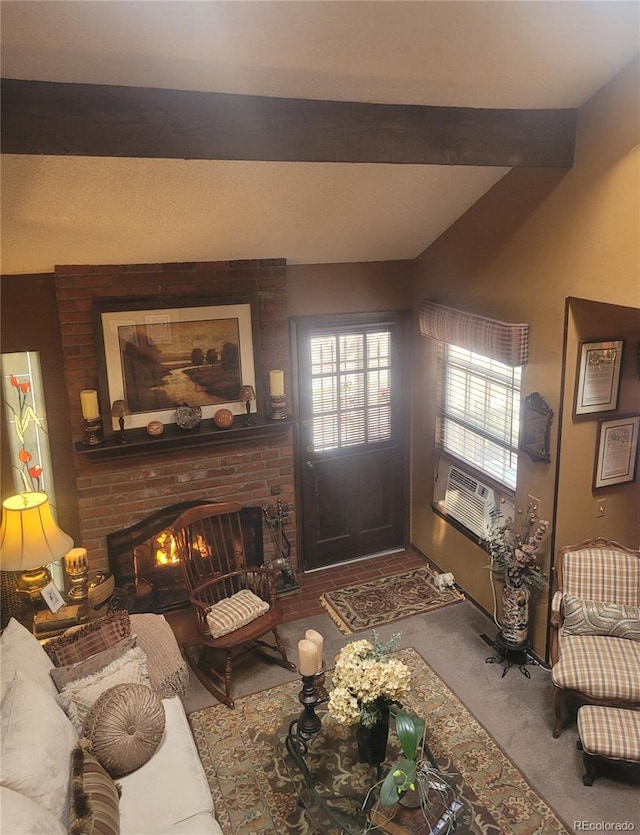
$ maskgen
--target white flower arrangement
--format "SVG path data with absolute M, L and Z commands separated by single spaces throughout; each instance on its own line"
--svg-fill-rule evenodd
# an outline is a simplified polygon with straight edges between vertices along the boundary
M 364 640 L 352 642 L 346 645 L 337 656 L 333 677 L 334 688 L 329 695 L 328 710 L 330 715 L 341 723 L 350 725 L 361 724 L 365 727 L 371 727 L 382 718 L 381 708 L 399 700 L 408 692 L 410 684 L 410 673 L 408 667 L 396 658 L 390 657 L 390 653 L 397 648 L 399 633 L 394 634 L 388 643 L 383 645 L 374 630 L 374 643 Z

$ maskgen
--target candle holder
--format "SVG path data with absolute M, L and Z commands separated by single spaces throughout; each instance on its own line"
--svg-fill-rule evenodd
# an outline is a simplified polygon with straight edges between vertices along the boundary
M 321 727 L 321 721 L 319 716 L 315 712 L 315 708 L 320 702 L 320 701 L 315 685 L 316 675 L 302 676 L 303 687 L 299 694 L 299 700 L 303 706 L 303 710 L 297 722 L 298 733 L 308 737 L 318 732 Z
M 324 664 L 316 674 L 301 676 L 303 685 L 299 695 L 299 700 L 303 706 L 303 710 L 298 718 L 293 720 L 289 726 L 286 742 L 287 748 L 292 755 L 297 756 L 306 753 L 308 739 L 321 730 L 321 718 L 314 712 L 317 706 L 327 701 L 329 697 L 324 685 L 326 671 Z
M 104 443 L 104 439 L 103 422 L 101 417 L 84 419 L 84 435 L 83 444 L 86 446 L 95 446 Z
M 282 395 L 270 395 L 271 419 L 274 420 L 282 420 L 287 418 L 286 407 L 286 397 L 283 393 Z

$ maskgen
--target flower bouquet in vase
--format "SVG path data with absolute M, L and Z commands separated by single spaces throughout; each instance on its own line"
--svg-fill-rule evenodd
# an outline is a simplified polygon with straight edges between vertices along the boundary
M 490 528 L 487 543 L 490 556 L 490 569 L 493 574 L 503 581 L 502 614 L 501 636 L 507 644 L 514 647 L 524 646 L 528 638 L 529 612 L 529 600 L 532 591 L 543 588 L 547 583 L 542 567 L 538 561 L 538 553 L 549 526 L 549 521 L 539 519 L 534 513 L 525 514 L 517 510 L 515 522 L 511 517 L 504 518 L 498 514 L 494 514 L 493 522 Z
M 398 659 L 393 658 L 391 654 L 398 646 L 399 634 L 394 634 L 386 644 L 382 644 L 374 630 L 374 643 L 364 640 L 349 643 L 338 653 L 332 679 L 334 688 L 329 695 L 328 713 L 339 722 L 355 726 L 360 761 L 378 766 L 383 762 L 386 756 L 389 722 L 389 707 L 403 697 L 409 688 L 410 674 L 408 667 Z

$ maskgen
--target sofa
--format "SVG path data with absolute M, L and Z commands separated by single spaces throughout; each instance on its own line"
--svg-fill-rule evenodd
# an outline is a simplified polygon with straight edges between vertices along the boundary
M 636 710 L 640 710 L 640 552 L 625 547 L 614 541 L 597 538 L 575 545 L 566 546 L 560 549 L 556 568 L 557 588 L 552 601 L 551 622 L 551 675 L 553 686 L 555 720 L 553 730 L 554 738 L 560 735 L 565 719 L 565 707 L 571 699 L 574 703 Z
M 222 835 L 216 819 L 211 794 L 178 691 L 184 689 L 186 670 L 166 618 L 158 615 L 130 615 L 130 635 L 122 639 L 130 648 L 92 677 L 70 680 L 59 692 L 60 676 L 69 677 L 75 665 L 55 665 L 47 649 L 21 624 L 12 618 L 0 638 L 1 729 L 0 792 L 0 831 L 13 834 L 34 833 L 49 835 L 101 833 L 184 835 Z M 139 758 L 117 766 L 128 773 L 114 776 L 104 768 L 94 746 L 97 736 L 87 741 L 82 734 L 121 719 L 117 698 L 136 714 L 130 713 L 124 743 L 134 739 L 136 747 L 125 749 Z M 76 724 L 81 700 L 95 696 L 100 680 L 103 691 L 84 714 L 83 727 Z M 144 681 L 120 682 L 104 690 L 105 683 L 128 676 L 133 667 L 146 673 Z M 149 644 L 150 635 L 162 636 L 165 648 L 153 664 L 153 645 Z M 137 630 L 145 634 L 150 656 L 136 644 Z M 168 658 L 179 659 L 172 670 L 166 668 Z M 75 666 L 92 662 L 98 652 Z M 72 700 L 77 712 L 68 710 Z M 146 761 L 139 765 L 141 750 Z

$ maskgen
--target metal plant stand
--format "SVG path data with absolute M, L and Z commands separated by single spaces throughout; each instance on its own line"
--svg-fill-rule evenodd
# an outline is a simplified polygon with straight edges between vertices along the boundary
M 517 666 L 522 674 L 526 677 L 530 679 L 530 672 L 525 668 L 529 665 L 534 666 L 538 665 L 538 661 L 531 656 L 530 652 L 532 645 L 529 639 L 520 645 L 516 646 L 511 645 L 503 638 L 502 633 L 498 633 L 495 639 L 491 639 L 485 634 L 481 634 L 481 638 L 494 649 L 497 654 L 486 658 L 484 663 L 504 663 L 502 677 L 504 677 L 512 666 Z

